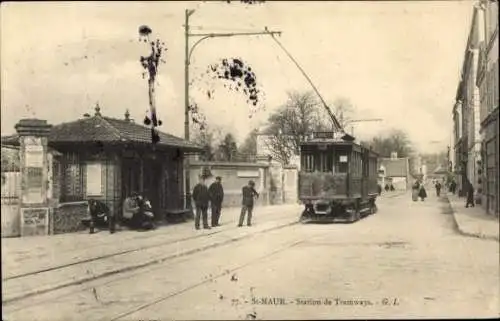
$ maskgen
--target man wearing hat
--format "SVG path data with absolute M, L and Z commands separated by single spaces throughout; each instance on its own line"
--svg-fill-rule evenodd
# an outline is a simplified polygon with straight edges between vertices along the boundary
M 259 194 L 255 191 L 254 187 L 255 185 L 254 181 L 250 180 L 247 185 L 242 188 L 242 208 L 240 216 L 239 221 L 238 227 L 242 227 L 246 212 L 248 211 L 247 222 L 247 226 L 251 226 L 252 213 L 254 204 L 254 197 L 259 197 Z
M 211 221 L 212 227 L 219 226 L 219 221 L 221 213 L 221 208 L 224 196 L 224 192 L 223 187 L 221 183 L 221 177 L 217 175 L 215 182 L 212 183 L 209 188 L 210 199 L 212 211 L 211 217 Z
M 195 229 L 200 230 L 200 216 L 202 217 L 203 225 L 203 229 L 210 229 L 208 222 L 208 214 L 207 212 L 210 199 L 210 195 L 209 194 L 208 189 L 205 183 L 205 176 L 200 174 L 199 179 L 199 183 L 194 187 L 192 195 L 195 205 L 196 209 L 195 220 Z

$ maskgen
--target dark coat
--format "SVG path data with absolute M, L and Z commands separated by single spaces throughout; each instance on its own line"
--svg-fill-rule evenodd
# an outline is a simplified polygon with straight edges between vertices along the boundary
M 192 196 L 195 203 L 197 207 L 208 207 L 209 201 L 210 201 L 210 197 L 207 186 L 203 184 L 199 183 L 194 187 Z
M 422 186 L 421 185 L 418 196 L 423 199 L 427 197 L 427 194 L 425 188 Z
M 251 207 L 252 206 L 254 205 L 254 199 L 255 195 L 257 198 L 259 195 L 255 190 L 253 187 L 248 186 L 244 186 L 242 189 L 242 205 Z
M 468 183 L 467 190 L 467 202 L 472 203 L 473 203 L 474 199 L 474 188 L 472 184 L 470 183 Z
M 216 181 L 210 185 L 208 192 L 209 192 L 211 202 L 217 204 L 222 204 L 224 196 L 224 192 L 222 184 Z

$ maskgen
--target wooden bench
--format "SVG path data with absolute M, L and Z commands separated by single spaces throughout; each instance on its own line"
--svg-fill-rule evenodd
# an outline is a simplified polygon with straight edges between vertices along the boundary
M 165 211 L 165 218 L 167 222 L 185 222 L 188 218 L 192 218 L 192 210 L 190 209 L 169 209 Z

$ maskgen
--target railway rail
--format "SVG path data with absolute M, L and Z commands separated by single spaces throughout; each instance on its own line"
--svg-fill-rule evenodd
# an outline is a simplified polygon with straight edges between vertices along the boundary
M 7 305 L 11 303 L 76 285 L 80 285 L 117 274 L 133 271 L 153 265 L 166 262 L 175 258 L 191 255 L 198 252 L 248 238 L 258 234 L 264 233 L 298 223 L 298 220 L 290 220 L 290 214 L 286 214 L 275 219 L 280 222 L 277 226 L 232 237 L 230 233 L 238 228 L 234 227 L 222 230 L 217 230 L 202 234 L 160 242 L 94 257 L 69 263 L 10 276 L 3 279 L 3 293 L 2 304 Z M 200 239 L 215 236 L 221 236 L 221 241 L 208 244 L 200 247 L 194 242 Z M 28 284 L 43 284 L 39 288 L 25 290 Z M 111 268 L 103 266 L 102 262 L 109 262 Z M 183 250 L 178 250 L 178 243 L 182 242 Z M 169 250 L 174 254 L 161 255 Z M 93 269 L 98 273 L 86 273 Z M 124 265 L 123 262 L 133 262 L 129 265 Z M 59 282 L 54 280 L 63 278 Z M 88 266 L 94 263 L 94 267 Z M 189 244 L 193 246 L 188 248 Z

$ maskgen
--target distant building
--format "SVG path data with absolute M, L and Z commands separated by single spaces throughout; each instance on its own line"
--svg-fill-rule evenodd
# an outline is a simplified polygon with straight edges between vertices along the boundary
M 388 182 L 392 183 L 396 190 L 407 190 L 409 185 L 411 182 L 410 166 L 408 157 L 400 158 L 397 157 L 397 153 L 391 153 L 391 158 L 379 158 L 379 183 L 384 187 Z

